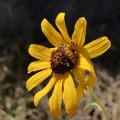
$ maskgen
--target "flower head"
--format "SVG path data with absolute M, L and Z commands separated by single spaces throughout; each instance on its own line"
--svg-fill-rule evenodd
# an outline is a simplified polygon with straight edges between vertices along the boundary
M 51 112 L 54 116 L 58 116 L 60 114 L 61 110 L 61 104 L 63 99 L 67 113 L 71 115 L 75 115 L 78 109 L 78 105 L 79 101 L 83 95 L 85 86 L 92 86 L 95 84 L 96 80 L 96 76 L 93 64 L 92 65 L 91 59 L 97 57 L 101 55 L 109 49 L 111 45 L 109 39 L 105 36 L 97 39 L 84 46 L 86 34 L 86 27 L 87 23 L 85 18 L 83 17 L 78 19 L 76 23 L 75 24 L 74 31 L 71 38 L 69 37 L 65 22 L 65 13 L 59 13 L 56 18 L 55 22 L 59 32 L 45 19 L 41 22 L 41 27 L 42 31 L 51 44 L 55 47 L 51 48 L 48 48 L 40 45 L 32 44 L 30 46 L 28 51 L 31 56 L 37 59 L 36 61 L 30 63 L 28 67 L 28 73 L 34 72 L 38 72 L 37 73 L 28 79 L 26 83 L 26 87 L 29 91 L 33 89 L 35 87 L 43 82 L 46 78 L 51 77 L 50 80 L 46 86 L 41 90 L 36 93 L 34 97 L 34 102 L 35 106 L 37 106 L 41 98 L 45 95 L 53 88 L 54 88 L 51 96 L 49 100 L 49 107 Z M 76 80 L 77 84 L 76 86 L 75 82 Z M 85 74 L 88 73 L 90 74 Z

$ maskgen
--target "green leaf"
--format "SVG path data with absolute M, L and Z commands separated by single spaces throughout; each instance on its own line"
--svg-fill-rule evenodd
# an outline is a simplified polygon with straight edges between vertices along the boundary
M 83 109 L 84 111 L 91 107 L 95 107 L 99 109 L 100 111 L 104 111 L 103 110 L 100 105 L 95 102 L 91 102 L 91 103 L 86 104 L 84 108 Z
M 107 120 L 108 120 L 108 117 L 107 112 L 101 103 L 99 99 L 94 91 L 92 87 L 88 87 L 87 85 L 87 89 L 93 100 L 95 101 L 93 105 L 93 103 L 91 103 L 87 105 L 88 107 L 87 108 L 90 106 L 97 106 L 97 108 L 98 108 L 103 112 L 106 119 Z

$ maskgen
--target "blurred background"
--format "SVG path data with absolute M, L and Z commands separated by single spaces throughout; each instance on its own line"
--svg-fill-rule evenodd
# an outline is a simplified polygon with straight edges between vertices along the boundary
M 87 43 L 99 37 L 106 35 L 111 40 L 112 46 L 109 51 L 102 56 L 93 60 L 95 67 L 97 75 L 97 83 L 94 88 L 96 93 L 108 112 L 109 120 L 120 120 L 120 61 L 119 63 L 120 57 L 120 1 L 118 0 L 65 0 L 59 0 L 61 1 L 53 0 L 0 0 L 0 120 L 103 120 L 101 112 L 95 108 L 90 108 L 83 112 L 84 105 L 90 101 L 90 96 L 86 96 L 81 100 L 77 116 L 72 117 L 68 116 L 65 112 L 63 108 L 61 117 L 55 118 L 52 117 L 49 111 L 48 104 L 48 100 L 47 96 L 42 99 L 40 103 L 40 106 L 36 109 L 33 104 L 33 93 L 28 93 L 25 87 L 25 83 L 29 76 L 27 73 L 27 66 L 33 59 L 29 56 L 27 51 L 28 47 L 31 43 L 41 44 L 46 46 L 50 46 L 47 40 L 41 31 L 40 24 L 43 18 L 47 18 L 54 26 L 55 16 L 60 12 L 66 12 L 66 22 L 68 30 L 70 35 L 72 35 L 74 25 L 76 20 L 80 17 L 86 17 L 88 23 L 87 30 L 86 43 Z

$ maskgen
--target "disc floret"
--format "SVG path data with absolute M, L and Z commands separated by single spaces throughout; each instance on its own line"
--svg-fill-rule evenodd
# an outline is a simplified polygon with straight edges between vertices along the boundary
M 75 64 L 77 59 L 76 45 L 74 43 L 70 42 L 71 43 L 62 46 L 57 49 L 56 51 L 52 52 L 51 57 L 51 67 L 53 72 L 57 74 L 62 74 L 66 72 L 71 70 Z

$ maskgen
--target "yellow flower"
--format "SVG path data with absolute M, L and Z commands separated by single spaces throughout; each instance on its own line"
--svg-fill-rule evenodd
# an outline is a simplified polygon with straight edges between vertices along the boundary
M 111 45 L 110 42 L 106 36 L 102 37 L 95 40 L 84 46 L 86 34 L 86 24 L 87 26 L 86 19 L 83 17 L 78 19 L 74 27 L 74 31 L 71 38 L 69 37 L 65 22 L 65 13 L 59 13 L 56 18 L 55 23 L 59 31 L 59 33 L 45 18 L 41 23 L 41 27 L 42 31 L 51 44 L 55 47 L 53 48 L 48 48 L 40 45 L 32 44 L 30 46 L 28 51 L 31 56 L 37 59 L 37 60 L 31 63 L 28 67 L 28 73 L 39 71 L 37 73 L 28 79 L 26 83 L 26 87 L 29 91 L 33 89 L 35 87 L 40 84 L 46 79 L 51 76 L 50 80 L 46 86 L 41 90 L 36 93 L 34 97 L 34 105 L 37 106 L 41 98 L 45 95 L 54 87 L 53 92 L 49 100 L 49 107 L 51 112 L 54 116 L 58 116 L 61 111 L 61 107 L 62 99 L 65 105 L 66 112 L 71 115 L 75 115 L 77 113 L 79 100 L 80 100 L 83 95 L 83 91 L 86 85 L 87 86 L 92 86 L 95 84 L 96 80 L 96 76 L 95 72 L 94 67 L 90 59 L 94 58 L 99 56 L 109 49 Z

